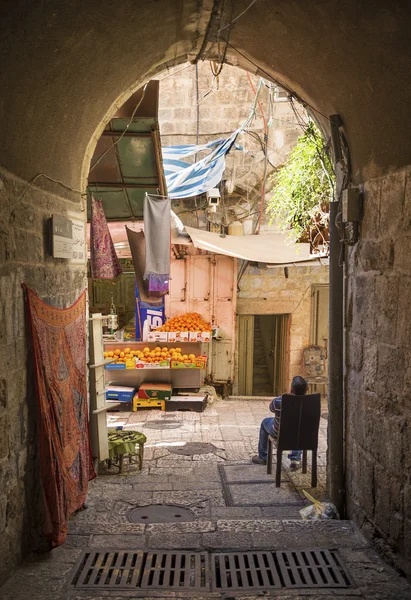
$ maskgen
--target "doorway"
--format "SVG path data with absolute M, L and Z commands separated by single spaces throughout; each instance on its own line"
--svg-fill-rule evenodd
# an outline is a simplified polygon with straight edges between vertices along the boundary
M 286 372 L 288 363 L 289 329 L 290 314 L 283 314 L 279 315 L 239 315 L 238 361 L 239 365 L 239 394 L 246 396 L 275 396 L 284 392 L 286 381 Z

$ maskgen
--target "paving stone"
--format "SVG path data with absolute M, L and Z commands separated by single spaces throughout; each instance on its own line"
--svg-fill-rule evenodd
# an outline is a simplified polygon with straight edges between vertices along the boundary
M 214 519 L 244 519 L 248 520 L 254 518 L 258 519 L 262 517 L 263 515 L 262 509 L 259 507 L 211 507 L 211 517 Z
M 73 533 L 77 533 L 79 531 L 87 532 L 89 534 L 125 534 L 129 533 L 136 534 L 140 534 L 144 533 L 145 529 L 145 525 L 138 523 L 130 523 L 127 519 L 123 522 L 119 522 L 102 524 L 96 523 L 83 524 L 76 529 L 74 529 Z
M 174 532 L 179 533 L 183 533 L 194 532 L 203 533 L 217 530 L 216 529 L 217 525 L 211 521 L 207 521 L 197 520 L 198 521 L 171 523 L 154 523 L 146 525 L 146 530 L 147 534 L 168 533 Z
M 74 548 L 80 548 L 87 547 L 88 544 L 90 539 L 90 535 L 73 535 L 69 534 L 69 536 L 68 534 L 64 543 L 64 547 L 65 549 Z
M 225 465 L 222 467 L 226 480 L 231 483 L 235 482 L 258 481 L 273 481 L 274 475 L 267 475 L 267 466 L 251 464 L 250 465 L 240 466 L 233 466 Z
M 217 520 L 217 531 L 235 531 L 239 532 L 244 531 L 252 532 L 267 531 L 280 532 L 285 531 L 281 520 L 258 519 L 250 520 L 243 520 Z
M 143 549 L 145 546 L 145 535 L 123 534 L 97 534 L 91 536 L 90 540 L 89 547 L 100 548 L 130 549 Z
M 339 551 L 345 563 L 376 563 L 376 561 L 380 560 L 378 554 L 371 548 L 362 549 L 344 548 L 340 548 Z
M 193 479 L 182 479 L 172 484 L 172 489 L 176 491 L 189 491 L 204 490 L 205 487 L 208 490 L 221 490 L 222 486 L 221 482 L 215 481 L 199 481 L 197 477 Z
M 297 534 L 293 534 L 289 532 L 255 532 L 251 533 L 252 541 L 252 548 L 256 548 L 266 549 L 266 548 L 279 550 L 281 549 L 310 548 L 320 546 L 317 541 L 313 533 L 307 531 Z M 321 544 L 321 546 L 327 547 L 327 544 Z M 334 547 L 333 545 L 328 547 Z
M 277 488 L 274 483 L 260 484 L 261 483 L 252 484 L 242 484 L 244 485 L 232 484 L 227 486 L 233 502 L 233 506 L 253 505 L 264 506 L 268 506 L 276 504 L 303 504 L 297 492 L 289 486 L 283 484 L 281 488 Z
M 138 492 L 154 491 L 169 490 L 173 490 L 173 484 L 167 482 L 157 483 L 148 482 L 146 483 L 136 482 L 133 486 L 134 490 Z
M 372 598 L 382 600 L 404 600 L 411 597 L 411 587 L 406 580 L 400 577 L 389 567 L 378 559 L 375 564 L 365 563 L 354 563 L 350 564 L 349 569 L 350 573 L 362 592 L 365 598 Z
M 241 549 L 243 550 L 252 549 L 252 538 L 250 533 L 246 532 L 239 532 L 225 531 L 223 532 L 204 533 L 202 536 L 202 541 L 204 548 L 214 550 L 222 549 L 233 550 Z
M 225 502 L 221 491 L 217 490 L 205 490 L 203 491 L 191 491 L 155 492 L 154 491 L 153 498 L 157 503 L 172 503 L 185 506 L 197 503 L 199 501 L 209 501 L 211 505 L 218 506 L 225 506 Z
M 6 594 L 10 594 L 15 599 L 20 597 L 26 600 L 37 594 L 40 599 L 42 593 L 44 598 L 45 595 L 63 591 L 67 578 L 73 567 L 73 563 L 67 564 L 58 563 L 58 569 L 53 561 L 48 561 L 43 563 L 38 563 L 28 562 L 21 566 L 18 570 L 5 584 L 1 589 L 0 598 L 3 599 Z
M 162 532 L 160 533 L 155 533 L 149 534 L 146 538 L 146 548 L 157 549 L 185 549 L 189 550 L 200 549 L 202 548 L 202 535 L 211 535 L 213 534 L 189 533 L 175 533 L 177 532 L 167 533 Z
M 287 505 L 281 506 L 280 504 L 276 506 L 265 506 L 261 507 L 262 515 L 265 517 L 273 517 L 279 519 L 300 519 L 301 517 L 299 512 L 303 506 L 299 505 Z

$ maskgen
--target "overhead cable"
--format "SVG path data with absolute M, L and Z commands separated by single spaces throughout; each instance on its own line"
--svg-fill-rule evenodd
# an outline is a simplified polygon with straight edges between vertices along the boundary
M 134 109 L 132 114 L 124 130 L 121 134 L 106 151 L 101 154 L 100 156 L 94 163 L 91 167 L 89 173 L 93 170 L 102 159 L 106 155 L 117 145 L 124 136 L 131 124 L 136 113 L 138 109 L 142 103 L 144 98 L 148 83 L 146 83 L 143 88 L 143 90 L 141 98 Z
M 218 32 L 219 34 L 222 30 L 223 31 L 229 27 L 235 22 L 242 16 L 254 5 L 257 0 L 253 0 L 248 7 L 233 19 L 226 25 L 225 26 L 220 28 Z

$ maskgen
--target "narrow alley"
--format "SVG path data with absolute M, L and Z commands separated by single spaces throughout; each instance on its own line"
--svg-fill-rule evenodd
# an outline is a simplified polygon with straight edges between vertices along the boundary
M 325 490 L 326 417 L 320 419 L 318 488 L 310 489 L 310 467 L 307 474 L 290 471 L 288 458 L 284 460 L 281 488 L 275 488 L 274 475 L 267 475 L 266 466 L 250 464 L 250 456 L 255 453 L 260 421 L 267 416 L 267 401 L 220 401 L 208 407 L 204 413 L 189 412 L 167 413 L 149 410 L 133 413 L 110 413 L 108 426 L 143 432 L 147 439 L 142 472 L 137 465 L 126 465 L 124 474 L 119 475 L 115 465 L 91 483 L 86 508 L 71 518 L 66 542 L 50 554 L 31 556 L 0 590 L 1 600 L 69 600 L 115 598 L 175 598 L 256 600 L 267 587 L 266 579 L 258 581 L 258 569 L 252 569 L 253 583 L 244 579 L 241 587 L 230 583 L 230 579 L 218 580 L 207 571 L 200 583 L 190 575 L 180 580 L 145 578 L 139 587 L 132 583 L 134 577 L 131 568 L 128 587 L 121 573 L 128 573 L 127 567 L 118 567 L 118 555 L 143 551 L 148 556 L 144 573 L 150 572 L 149 562 L 154 556 L 177 555 L 181 551 L 190 555 L 248 552 L 252 556 L 286 550 L 299 552 L 314 548 L 337 552 L 346 574 L 345 586 L 321 582 L 315 587 L 308 576 L 309 569 L 298 567 L 298 557 L 293 577 L 271 588 L 270 593 L 287 600 L 300 598 L 393 599 L 411 597 L 411 587 L 381 560 L 352 521 L 304 521 L 298 512 L 308 503 L 302 489 L 321 499 Z M 84 552 L 90 553 L 94 550 L 105 553 L 107 564 L 115 566 L 89 581 L 82 585 L 78 574 Z M 174 506 L 174 511 L 157 522 L 159 513 L 149 513 L 153 506 Z M 151 572 L 164 572 L 164 566 L 157 565 Z M 298 574 L 307 576 L 306 585 L 300 583 Z
M 0 42 L 0 600 L 185 599 L 255 600 L 259 598 L 411 600 L 411 126 L 409 116 L 411 101 L 411 4 L 404 0 L 141 0 L 48 0 L 44 2 L 3 2 Z

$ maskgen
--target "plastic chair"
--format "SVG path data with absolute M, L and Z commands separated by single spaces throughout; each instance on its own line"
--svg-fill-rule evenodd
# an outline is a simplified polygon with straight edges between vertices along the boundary
M 267 473 L 272 474 L 273 444 L 277 446 L 276 487 L 280 487 L 281 477 L 282 455 L 283 451 L 292 449 L 303 450 L 302 473 L 307 473 L 307 451 L 312 450 L 312 466 L 311 485 L 314 489 L 317 485 L 317 455 L 319 426 L 321 414 L 321 397 L 319 393 L 307 395 L 300 395 L 282 394 L 280 425 L 278 439 L 270 434 L 268 441 Z

